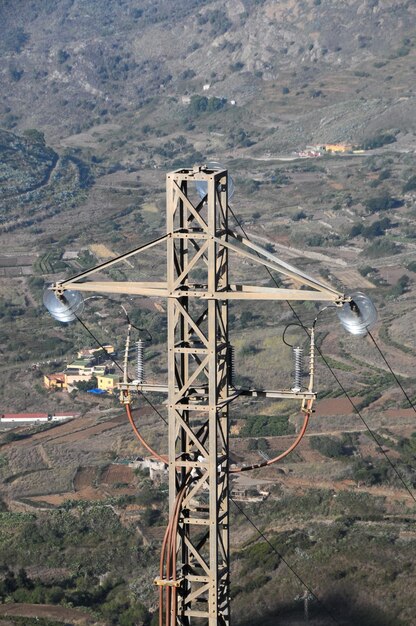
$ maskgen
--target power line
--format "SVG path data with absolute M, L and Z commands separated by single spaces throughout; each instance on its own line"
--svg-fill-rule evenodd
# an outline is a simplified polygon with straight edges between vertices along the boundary
M 416 414 L 416 408 L 401 383 L 399 379 L 394 372 L 386 358 L 384 354 L 381 350 L 371 332 L 368 329 L 367 333 L 374 344 L 380 355 L 384 361 L 390 372 L 394 378 L 398 386 L 399 386 L 407 400 L 410 406 Z
M 277 556 L 281 559 L 302 585 L 313 597 L 325 611 L 332 620 L 337 624 L 341 626 L 341 624 L 338 620 L 322 601 L 305 582 L 292 566 L 285 558 L 275 547 L 270 541 L 258 527 L 251 519 L 248 515 L 237 503 L 234 499 L 230 497 L 230 499 L 235 506 L 257 532 L 262 539 L 264 540 Z
M 366 428 L 377 445 L 378 449 L 383 455 L 405 489 L 416 504 L 416 498 L 391 459 L 383 448 L 375 434 L 366 421 L 332 368 L 318 346 L 316 344 L 315 348 L 337 383 Z M 416 409 L 385 358 L 370 332 L 369 333 L 370 336 L 387 365 L 389 369 L 405 395 L 413 409 L 416 413 Z M 300 317 L 289 300 L 285 300 L 300 325 L 304 330 L 309 337 L 310 335 L 309 330 L 303 323 Z M 231 208 L 229 207 L 230 212 L 246 238 L 251 241 L 247 233 Z M 280 286 L 269 268 L 265 268 L 276 287 Z
M 111 355 L 105 347 L 94 334 L 80 318 L 74 311 L 73 313 L 78 321 L 97 344 L 104 351 L 107 356 L 122 373 L 124 373 L 123 369 L 113 355 Z M 138 392 L 152 409 L 153 409 L 166 425 L 168 424 L 167 420 L 163 416 L 157 408 L 152 402 L 146 395 L 145 393 L 140 390 L 137 390 Z
M 374 432 L 370 427 L 365 419 L 334 371 L 331 367 L 320 349 L 316 345 L 316 348 L 319 354 L 348 400 L 356 413 L 377 445 L 378 451 L 383 455 L 403 486 L 415 503 L 416 503 L 416 498 L 398 470 L 396 466 L 392 461 L 385 450 L 383 448 L 380 442 Z

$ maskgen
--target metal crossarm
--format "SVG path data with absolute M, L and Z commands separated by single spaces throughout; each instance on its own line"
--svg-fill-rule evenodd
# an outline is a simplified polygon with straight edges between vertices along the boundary
M 230 626 L 229 512 L 229 409 L 231 402 L 241 396 L 293 399 L 301 402 L 310 415 L 315 394 L 313 390 L 313 350 L 311 354 L 310 386 L 307 390 L 236 389 L 231 380 L 231 352 L 228 329 L 228 303 L 232 299 L 265 300 L 298 300 L 329 301 L 339 305 L 350 300 L 328 285 L 298 270 L 267 251 L 230 231 L 228 221 L 228 172 L 204 166 L 178 170 L 167 175 L 167 235 L 90 270 L 56 284 L 53 288 L 60 298 L 66 289 L 104 293 L 119 293 L 167 298 L 168 338 L 168 384 L 154 384 L 137 381 L 129 382 L 126 374 L 120 389 L 127 399 L 132 389 L 167 393 L 169 441 L 169 489 L 170 521 L 167 531 L 169 538 L 169 559 L 174 563 L 165 577 L 163 572 L 155 581 L 162 595 L 167 593 L 165 626 Z M 165 241 L 167 248 L 166 280 L 160 282 L 81 282 L 92 275 Z M 233 256 L 239 256 L 278 272 L 295 283 L 296 288 L 275 288 L 251 285 L 229 284 L 228 269 Z M 195 183 L 206 187 L 202 199 L 195 191 Z

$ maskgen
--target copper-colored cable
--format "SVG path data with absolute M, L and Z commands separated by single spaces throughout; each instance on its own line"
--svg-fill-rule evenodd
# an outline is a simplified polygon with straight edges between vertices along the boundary
M 185 496 L 185 485 L 181 491 L 178 495 L 177 505 L 175 513 L 174 521 L 171 532 L 172 532 L 171 539 L 172 563 L 172 571 L 171 575 L 173 580 L 176 581 L 177 570 L 176 572 L 177 562 L 176 560 L 177 556 L 177 534 L 179 522 L 179 517 L 183 500 Z M 173 587 L 171 592 L 172 598 L 172 616 L 173 614 L 172 626 L 176 626 L 177 606 L 177 588 Z
M 172 579 L 176 581 L 176 554 L 177 546 L 176 541 L 180 510 L 185 493 L 186 482 L 177 495 L 173 514 L 166 529 L 163 541 L 160 560 L 160 575 L 161 581 L 166 575 L 166 580 Z M 302 427 L 296 439 L 287 450 L 275 457 L 261 463 L 230 469 L 230 473 L 238 473 L 271 465 L 286 457 L 298 446 L 306 431 L 312 411 L 313 400 L 308 400 L 306 409 L 304 408 L 305 415 Z M 165 626 L 176 626 L 177 608 L 177 591 L 176 587 L 167 586 L 166 591 L 165 616 Z M 125 404 L 128 419 L 137 438 L 144 447 L 156 458 L 163 463 L 167 464 L 167 459 L 158 454 L 146 441 L 141 434 L 134 422 L 130 403 Z M 163 626 L 163 593 L 164 589 L 162 585 L 159 590 L 159 626 Z M 166 559 L 166 572 L 164 572 L 165 561 Z
M 162 548 L 160 562 L 160 578 L 168 580 L 176 580 L 176 541 L 178 521 L 182 502 L 186 492 L 186 483 L 178 493 L 175 502 L 173 514 L 170 519 L 165 533 Z M 166 589 L 166 605 L 163 607 L 163 587 L 159 593 L 159 626 L 163 626 L 163 608 L 165 609 L 165 626 L 176 626 L 176 620 L 177 606 L 176 589 L 169 586 Z M 166 571 L 165 568 L 165 558 L 166 560 Z
M 286 457 L 289 454 L 298 446 L 304 435 L 306 431 L 312 411 L 312 399 L 308 403 L 308 407 L 305 411 L 305 415 L 301 430 L 295 440 L 288 449 L 277 456 L 273 458 L 263 462 L 235 468 L 229 470 L 230 473 L 240 473 L 242 472 L 260 468 L 271 465 Z
M 125 404 L 125 405 L 128 418 L 131 425 L 136 436 L 142 445 L 156 458 L 163 463 L 167 465 L 167 459 L 158 454 L 154 449 L 152 449 L 142 436 L 135 424 L 133 419 L 131 407 L 130 403 Z

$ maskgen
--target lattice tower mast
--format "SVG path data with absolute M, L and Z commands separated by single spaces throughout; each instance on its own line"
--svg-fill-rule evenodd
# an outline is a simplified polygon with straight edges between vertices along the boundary
M 350 300 L 341 293 L 280 260 L 273 254 L 230 231 L 228 223 L 228 196 L 229 180 L 227 171 L 204 166 L 178 170 L 167 175 L 167 235 L 53 286 L 57 298 L 65 301 L 65 290 L 167 297 L 168 335 L 168 385 L 143 383 L 138 381 L 120 383 L 120 390 L 128 402 L 131 390 L 167 392 L 169 417 L 169 495 L 171 522 L 177 535 L 174 574 L 170 580 L 156 580 L 157 584 L 175 587 L 175 607 L 168 618 L 168 626 L 190 626 L 194 624 L 209 626 L 228 626 L 230 622 L 229 537 L 229 404 L 240 395 L 299 400 L 304 403 L 313 401 L 315 395 L 311 387 L 306 390 L 269 391 L 262 389 L 235 389 L 230 383 L 230 368 L 231 356 L 228 333 L 228 303 L 231 299 L 256 300 L 301 300 L 333 302 L 340 305 Z M 167 245 L 167 280 L 163 282 L 142 282 L 80 281 L 165 241 Z M 229 284 L 228 269 L 230 253 L 278 272 L 296 282 L 297 288 L 281 288 Z M 206 195 L 195 203 L 194 183 L 206 184 Z

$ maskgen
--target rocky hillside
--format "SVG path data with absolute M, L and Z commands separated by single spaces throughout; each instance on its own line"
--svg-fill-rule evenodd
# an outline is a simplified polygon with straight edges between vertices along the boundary
M 166 122 L 185 128 L 195 125 L 195 111 L 190 109 L 189 96 L 196 95 L 221 99 L 210 103 L 214 109 L 222 112 L 207 124 L 220 132 L 238 126 L 250 137 L 248 144 L 261 151 L 295 147 L 310 141 L 359 141 L 369 133 L 392 128 L 407 133 L 414 130 L 414 95 L 413 80 L 416 4 L 411 1 L 348 0 L 341 3 L 331 0 L 255 0 L 231 0 L 225 4 L 215 0 L 175 2 L 171 0 L 111 0 L 105 3 L 88 0 L 35 0 L 30 2 L 3 2 L 0 11 L 2 36 L 0 46 L 3 61 L 0 72 L 3 97 L 0 106 L 0 125 L 9 129 L 36 128 L 46 132 L 49 140 L 56 140 L 104 122 L 117 122 L 131 127 L 131 115 L 136 125 Z M 203 127 L 204 115 L 198 115 L 197 127 Z M 196 111 L 205 114 L 207 105 L 195 102 L 203 108 Z

